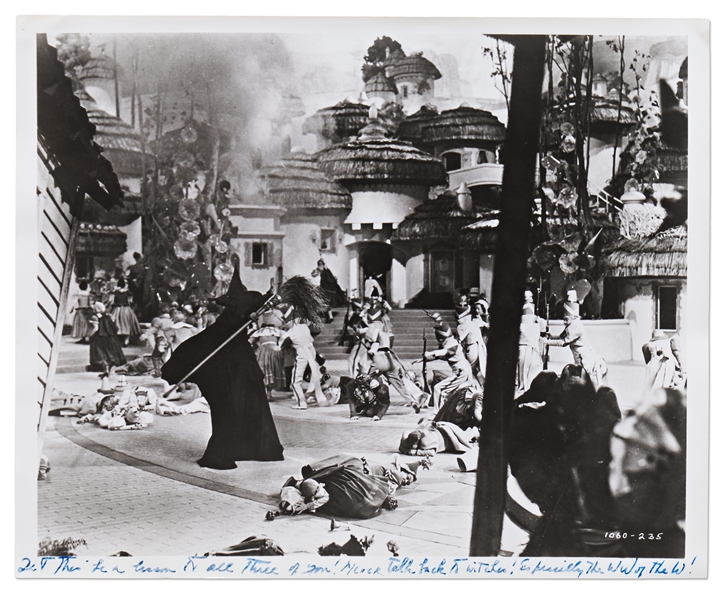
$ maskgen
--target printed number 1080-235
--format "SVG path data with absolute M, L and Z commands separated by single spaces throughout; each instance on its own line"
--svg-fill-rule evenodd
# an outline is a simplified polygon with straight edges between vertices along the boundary
M 638 533 L 630 534 L 623 532 L 616 531 L 614 532 L 606 532 L 604 537 L 611 539 L 626 539 L 629 537 L 639 540 L 661 540 L 663 537 L 663 533 Z

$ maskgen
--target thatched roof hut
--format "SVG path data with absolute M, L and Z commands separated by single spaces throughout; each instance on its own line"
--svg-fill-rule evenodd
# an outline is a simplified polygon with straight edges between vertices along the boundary
M 467 227 L 481 221 L 487 222 L 497 219 L 498 211 L 491 210 L 482 203 L 474 201 L 472 209 L 468 211 L 463 210 L 458 203 L 457 195 L 452 191 L 447 191 L 436 199 L 427 201 L 416 208 L 414 212 L 401 222 L 392 237 L 394 241 L 428 241 L 442 240 L 450 242 L 461 248 L 472 249 L 480 249 L 492 243 L 494 248 L 494 226 L 488 231 L 492 234 L 485 239 L 483 235 L 465 234 Z
M 615 133 L 617 127 L 620 132 L 624 132 L 628 129 L 636 124 L 636 120 L 635 111 L 628 99 L 624 98 L 619 109 L 619 99 L 617 90 L 612 90 L 605 98 L 599 97 L 593 97 L 594 104 L 590 111 L 590 129 L 592 133 Z
M 622 238 L 602 249 L 602 266 L 604 276 L 611 277 L 687 277 L 687 252 L 688 236 L 686 227 L 680 226 L 646 238 L 634 239 L 628 239 Z
M 346 186 L 357 183 L 382 182 L 393 184 L 433 186 L 447 184 L 447 174 L 441 161 L 415 147 L 411 143 L 394 139 L 385 138 L 383 133 L 384 129 L 381 125 L 373 123 L 361 131 L 358 139 L 322 150 L 316 156 L 320 165 L 332 178 Z
M 113 80 L 116 74 L 121 74 L 121 69 L 117 62 L 111 57 L 101 53 L 99 56 L 91 58 L 80 70 L 78 77 L 79 81 L 88 82 L 95 80 Z
M 398 90 L 394 82 L 382 73 L 378 73 L 367 81 L 364 86 L 364 90 L 366 94 L 385 92 L 390 92 L 394 94 L 398 94 Z
M 490 111 L 464 106 L 453 109 L 443 111 L 422 126 L 422 137 L 421 142 L 425 144 L 436 144 L 450 142 L 459 147 L 461 141 L 465 146 L 478 147 L 483 142 L 490 142 L 499 143 L 505 140 L 505 127 Z
M 459 243 L 465 247 L 472 247 L 484 250 L 494 251 L 497 243 L 497 230 L 499 223 L 499 218 L 500 214 L 498 210 L 491 210 L 485 214 L 483 218 L 463 228 L 458 237 Z
M 422 142 L 423 129 L 432 119 L 438 116 L 438 109 L 434 106 L 430 104 L 425 104 L 416 112 L 406 117 L 400 124 L 398 128 L 398 134 L 399 138 L 416 144 Z
M 99 108 L 94 102 L 82 101 L 82 104 L 87 111 L 90 122 L 96 126 L 95 140 L 103 149 L 104 153 L 112 163 L 116 172 L 120 175 L 134 176 L 138 177 L 142 176 L 142 153 L 139 134 L 134 130 L 132 126 L 121 119 L 110 114 Z
M 344 100 L 333 106 L 321 109 L 304 121 L 302 128 L 303 134 L 316 134 L 336 142 L 356 135 L 369 121 L 369 106 Z
M 289 209 L 342 210 L 349 210 L 352 206 L 352 200 L 349 192 L 330 178 L 320 167 L 314 157 L 302 152 L 295 152 L 270 166 L 260 169 L 260 177 L 263 183 L 265 194 L 272 204 Z
M 395 80 L 399 78 L 418 77 L 431 78 L 435 80 L 440 79 L 442 75 L 432 62 L 422 56 L 422 52 L 417 52 L 405 57 L 393 52 L 383 64 L 386 68 L 387 76 Z

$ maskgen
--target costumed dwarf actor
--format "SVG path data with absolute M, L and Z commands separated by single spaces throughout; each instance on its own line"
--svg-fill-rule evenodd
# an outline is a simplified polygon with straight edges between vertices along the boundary
M 283 461 L 283 448 L 279 440 L 265 390 L 263 373 L 248 340 L 246 332 L 241 332 L 186 380 L 197 384 L 211 409 L 212 434 L 203 457 L 197 462 L 200 466 L 220 470 L 236 468 L 235 461 Z M 261 307 L 267 298 L 257 291 L 248 291 L 242 283 L 237 268 L 226 294 L 216 299 L 216 303 L 225 307 L 224 311 L 211 326 L 180 344 L 162 368 L 162 377 L 171 384 L 177 383 L 250 320 L 250 315 Z

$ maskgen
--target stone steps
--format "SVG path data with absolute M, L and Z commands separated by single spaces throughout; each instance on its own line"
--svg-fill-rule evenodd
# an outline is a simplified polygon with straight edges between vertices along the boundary
M 428 340 L 427 346 L 428 350 L 437 348 L 433 330 L 433 320 L 422 310 L 404 310 L 392 310 L 389 315 L 394 333 L 393 349 L 401 359 L 415 359 L 421 356 L 423 349 L 423 329 L 426 333 Z M 323 330 L 315 339 L 315 346 L 320 354 L 328 360 L 348 359 L 349 354 L 344 347 L 340 347 L 338 343 L 342 332 L 345 312 L 340 311 L 336 314 L 333 323 L 325 324 Z M 455 314 L 453 310 L 437 310 L 446 323 L 454 329 L 455 325 Z M 430 313 L 436 312 L 430 309 Z

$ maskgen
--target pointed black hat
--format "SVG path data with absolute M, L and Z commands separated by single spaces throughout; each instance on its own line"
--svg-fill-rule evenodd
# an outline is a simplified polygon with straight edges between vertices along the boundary
M 239 308 L 248 313 L 258 310 L 264 303 L 264 297 L 260 292 L 254 291 L 248 291 L 241 280 L 238 266 L 236 266 L 228 290 L 224 295 L 214 299 L 217 304 Z

